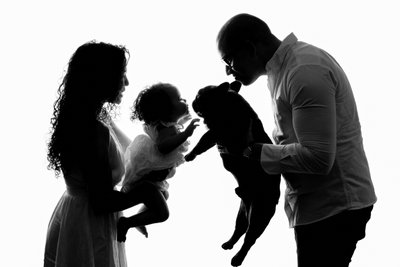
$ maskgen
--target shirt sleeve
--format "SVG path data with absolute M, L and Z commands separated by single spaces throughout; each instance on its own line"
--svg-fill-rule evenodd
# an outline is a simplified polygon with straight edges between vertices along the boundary
M 286 123 L 292 123 L 294 138 L 289 139 L 298 141 L 281 145 L 264 144 L 262 148 L 260 158 L 263 169 L 269 174 L 292 173 L 328 174 L 334 162 L 336 150 L 336 117 L 335 84 L 332 75 L 329 70 L 320 66 L 312 65 L 310 66 L 302 66 L 295 70 L 288 80 L 287 92 L 285 92 L 283 101 L 287 104 L 291 112 L 291 118 L 285 118 Z

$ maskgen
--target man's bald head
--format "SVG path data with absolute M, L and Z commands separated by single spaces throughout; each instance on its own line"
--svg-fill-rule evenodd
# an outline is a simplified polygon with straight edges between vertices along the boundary
M 217 39 L 218 50 L 223 54 L 229 53 L 229 51 L 233 50 L 239 47 L 248 40 L 254 44 L 261 42 L 267 42 L 272 36 L 271 32 L 268 26 L 265 22 L 258 18 L 254 16 L 245 13 L 236 15 L 230 19 L 223 25 L 218 34 Z

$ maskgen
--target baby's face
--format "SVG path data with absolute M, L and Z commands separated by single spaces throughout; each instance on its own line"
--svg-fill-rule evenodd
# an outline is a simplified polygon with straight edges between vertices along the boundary
M 180 118 L 186 114 L 188 114 L 188 106 L 185 99 L 181 98 L 179 91 L 175 90 L 169 92 L 171 103 L 171 108 L 172 106 L 171 113 L 171 118 L 173 121 L 177 121 Z

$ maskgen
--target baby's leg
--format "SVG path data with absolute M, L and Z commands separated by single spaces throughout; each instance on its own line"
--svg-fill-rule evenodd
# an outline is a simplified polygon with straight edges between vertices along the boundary
M 233 247 L 244 233 L 246 233 L 248 226 L 247 211 L 246 206 L 243 200 L 242 200 L 240 204 L 239 210 L 237 215 L 235 229 L 233 234 L 231 238 L 226 242 L 222 245 L 222 248 L 226 250 L 228 249 L 232 249 Z
M 147 238 L 148 236 L 147 227 L 146 229 L 145 225 L 141 225 L 143 226 L 137 226 L 136 229 Z M 138 213 L 141 213 L 147 210 L 147 208 L 144 204 L 139 210 Z
M 131 190 L 139 191 L 143 194 L 144 193 L 150 197 L 144 203 L 147 209 L 143 210 L 142 212 L 127 218 L 123 217 L 120 218 L 117 225 L 117 240 L 121 242 L 126 241 L 126 234 L 129 228 L 147 225 L 162 222 L 168 219 L 169 215 L 168 207 L 164 195 L 157 187 L 150 183 L 143 183 L 140 185 L 136 186 Z
M 275 211 L 275 207 L 274 203 L 269 200 L 262 197 L 258 197 L 253 200 L 250 208 L 249 217 L 249 225 L 245 236 L 243 245 L 236 255 L 233 257 L 231 262 L 232 266 L 240 266 L 247 254 L 250 249 L 255 243 L 258 238 L 259 238 L 266 228 Z
M 148 236 L 147 227 L 146 229 L 145 225 L 141 225 L 143 226 L 138 226 L 135 228 L 147 238 Z M 163 195 L 166 201 L 168 199 L 169 195 L 168 191 L 164 190 L 161 191 L 161 192 Z M 139 209 L 138 213 L 141 213 L 146 211 L 147 209 L 148 208 L 144 205 Z

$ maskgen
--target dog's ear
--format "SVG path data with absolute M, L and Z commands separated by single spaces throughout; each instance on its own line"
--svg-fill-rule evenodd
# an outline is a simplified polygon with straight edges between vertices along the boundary
M 230 87 L 230 89 L 238 93 L 240 91 L 242 84 L 238 81 L 234 81 L 229 85 Z

